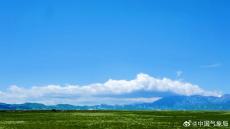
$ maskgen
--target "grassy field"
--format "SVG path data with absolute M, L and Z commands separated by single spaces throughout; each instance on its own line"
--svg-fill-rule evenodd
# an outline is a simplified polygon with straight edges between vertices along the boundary
M 0 111 L 0 129 L 179 129 L 183 128 L 190 129 L 201 129 L 205 128 L 216 129 L 230 129 L 230 124 L 227 128 L 226 121 L 230 122 L 230 112 L 213 112 L 191 111 L 59 111 L 55 112 L 49 111 Z M 210 121 L 210 127 L 204 127 L 204 123 L 196 126 L 196 121 L 201 123 L 203 121 Z M 190 120 L 191 125 L 188 127 L 183 126 L 184 121 L 187 121 Z M 214 123 L 218 125 L 218 121 L 225 122 L 225 127 L 224 125 L 218 126 L 213 127 Z

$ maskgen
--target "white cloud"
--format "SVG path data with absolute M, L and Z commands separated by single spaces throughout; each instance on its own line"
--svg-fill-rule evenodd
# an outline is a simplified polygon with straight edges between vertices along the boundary
M 215 64 L 202 65 L 201 68 L 216 68 L 222 66 L 222 64 L 220 63 L 213 63 Z
M 29 88 L 25 88 L 17 86 L 13 86 L 9 87 L 6 91 L 0 91 L 0 102 L 11 103 L 37 102 L 41 103 L 50 104 L 55 104 L 62 103 L 78 105 L 106 104 L 124 104 L 142 102 L 149 102 L 157 100 L 160 96 L 153 95 L 147 98 L 138 96 L 130 98 L 129 96 L 125 97 L 118 97 L 116 96 L 128 94 L 140 91 L 149 92 L 160 92 L 164 93 L 169 92 L 180 95 L 192 95 L 215 96 L 220 96 L 221 94 L 217 92 L 209 91 L 204 90 L 197 85 L 167 78 L 158 78 L 152 77 L 146 74 L 140 73 L 135 79 L 131 80 L 114 80 L 110 79 L 104 83 L 95 83 L 87 85 L 63 85 L 65 86 L 58 85 L 36 86 Z M 110 98 L 105 96 L 110 95 Z
M 179 70 L 175 72 L 177 73 L 176 74 L 177 78 L 180 78 L 182 76 L 183 72 L 184 71 Z

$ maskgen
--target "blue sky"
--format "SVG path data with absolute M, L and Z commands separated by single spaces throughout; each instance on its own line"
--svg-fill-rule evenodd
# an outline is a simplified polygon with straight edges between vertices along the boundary
M 75 84 L 84 85 L 94 83 L 102 83 L 111 78 L 117 80 L 123 79 L 128 80 L 134 79 L 138 73 L 145 73 L 154 77 L 159 78 L 165 77 L 192 83 L 208 90 L 218 90 L 226 93 L 230 93 L 230 43 L 230 2 L 227 0 L 173 0 L 175 1 L 167 0 L 118 0 L 114 1 L 102 0 L 95 1 L 91 0 L 80 0 L 54 1 L 50 0 L 32 1 L 23 1 L 10 0 L 0 2 L 0 79 L 0 91 L 3 91 L 12 85 L 17 85 L 25 88 L 29 88 L 33 86 L 42 86 L 52 84 L 62 85 L 69 84 Z M 177 73 L 181 74 L 177 78 Z

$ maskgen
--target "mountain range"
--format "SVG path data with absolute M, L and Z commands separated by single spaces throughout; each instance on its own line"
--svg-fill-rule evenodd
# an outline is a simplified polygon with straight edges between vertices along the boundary
M 108 105 L 104 104 L 91 106 L 78 106 L 66 104 L 51 105 L 47 105 L 36 103 L 13 104 L 0 103 L 0 110 L 230 110 L 230 94 L 226 94 L 221 97 L 201 96 L 172 96 L 164 97 L 155 102 L 149 103 L 130 104 L 128 105 Z

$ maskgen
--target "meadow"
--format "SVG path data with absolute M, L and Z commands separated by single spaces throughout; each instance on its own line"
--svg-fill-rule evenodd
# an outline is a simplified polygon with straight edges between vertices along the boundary
M 205 128 L 216 129 L 230 129 L 228 122 L 230 122 L 230 112 L 214 111 L 0 111 L 0 129 L 185 129 L 201 129 Z M 189 127 L 184 127 L 184 122 L 187 121 L 190 123 L 185 123 Z M 207 121 L 210 124 L 207 127 Z

